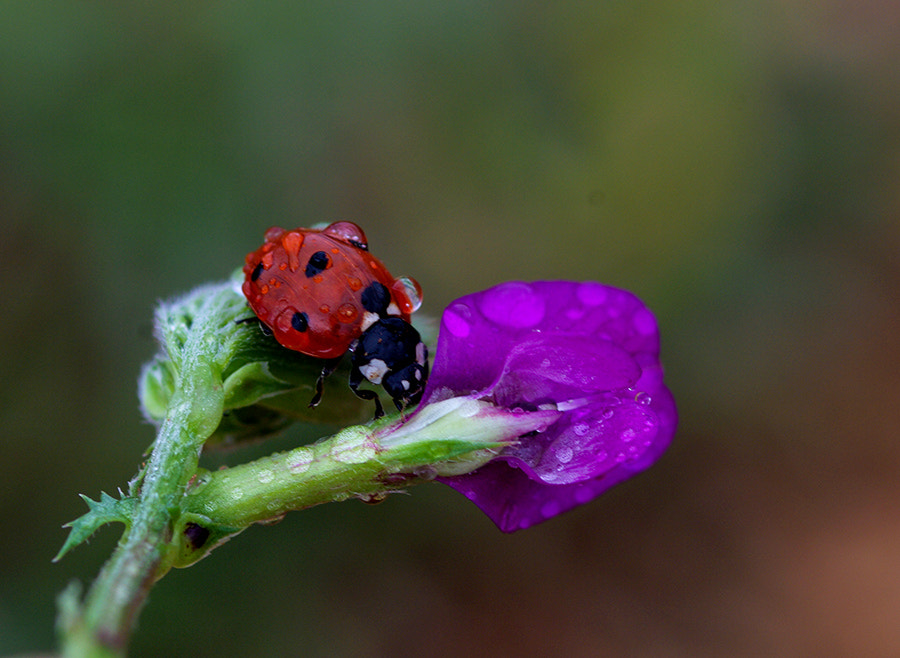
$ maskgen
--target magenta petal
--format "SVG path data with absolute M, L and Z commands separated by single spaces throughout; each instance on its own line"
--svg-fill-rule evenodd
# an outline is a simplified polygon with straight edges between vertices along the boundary
M 587 393 L 627 388 L 636 382 L 641 374 L 641 368 L 628 352 L 609 341 L 562 334 L 548 341 L 546 335 L 540 335 L 513 347 L 502 369 L 500 380 L 493 390 L 493 396 L 499 405 L 512 404 L 523 401 L 537 403 L 578 397 Z
M 589 502 L 614 486 L 648 468 L 661 456 L 668 446 L 675 428 L 674 418 L 675 410 L 674 401 L 667 394 L 668 402 L 664 405 L 670 412 L 669 420 L 662 425 L 669 434 L 660 434 L 648 450 L 637 459 L 624 462 L 610 469 L 600 476 L 569 484 L 549 485 L 530 477 L 510 463 L 499 460 L 491 462 L 474 472 L 467 475 L 440 479 L 446 484 L 464 495 L 475 504 L 504 532 L 512 532 L 529 527 Z
M 444 313 L 433 371 L 423 398 L 428 402 L 454 395 L 475 395 L 492 400 L 497 406 L 527 408 L 548 405 L 564 412 L 558 421 L 539 434 L 527 435 L 477 472 L 441 480 L 468 496 L 506 532 L 525 527 L 587 502 L 615 484 L 650 466 L 669 445 L 677 422 L 674 400 L 664 384 L 658 355 L 659 339 L 655 318 L 637 297 L 626 291 L 598 283 L 556 282 L 510 282 L 454 301 Z

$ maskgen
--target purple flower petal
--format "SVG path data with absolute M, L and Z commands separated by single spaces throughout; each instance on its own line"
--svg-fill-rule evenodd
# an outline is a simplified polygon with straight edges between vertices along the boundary
M 658 356 L 659 338 L 655 318 L 637 297 L 626 291 L 595 283 L 559 282 L 510 282 L 454 301 L 443 315 L 434 367 L 424 395 L 427 403 L 462 394 L 491 399 L 496 405 L 511 408 L 553 407 L 565 413 L 543 433 L 525 436 L 490 463 L 471 474 L 440 479 L 470 498 L 505 532 L 527 527 L 589 501 L 619 482 L 650 466 L 668 448 L 678 420 L 673 398 L 665 386 Z

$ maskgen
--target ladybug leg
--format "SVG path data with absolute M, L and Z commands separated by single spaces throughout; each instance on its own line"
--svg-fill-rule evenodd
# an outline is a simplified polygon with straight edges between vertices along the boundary
M 273 332 L 270 327 L 260 320 L 255 316 L 250 316 L 252 317 L 241 318 L 234 320 L 234 323 L 240 325 L 245 324 L 249 324 L 254 322 L 258 322 L 261 332 L 266 336 L 272 336 Z
M 369 400 L 373 400 L 375 404 L 375 411 L 374 420 L 384 416 L 384 411 L 380 400 L 376 392 L 368 389 L 360 389 L 358 388 L 364 379 L 361 372 L 358 367 L 353 367 L 351 373 L 349 380 L 349 386 L 356 396 L 362 399 Z
M 413 363 L 399 370 L 388 373 L 384 378 L 382 383 L 386 391 L 391 397 L 398 410 L 403 412 L 407 406 L 417 404 L 421 399 L 427 377 L 427 367 L 419 363 Z
M 308 406 L 312 408 L 317 406 L 321 401 L 323 394 L 325 381 L 329 375 L 331 375 L 338 366 L 342 358 L 343 357 L 337 357 L 337 358 L 325 360 L 321 371 L 315 386 L 315 393 Z

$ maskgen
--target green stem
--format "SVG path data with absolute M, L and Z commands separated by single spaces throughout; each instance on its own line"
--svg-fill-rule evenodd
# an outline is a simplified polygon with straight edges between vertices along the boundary
M 174 558 L 173 529 L 179 515 L 179 504 L 189 479 L 196 473 L 200 448 L 221 419 L 223 400 L 220 364 L 227 360 L 229 351 L 228 327 L 222 323 L 223 309 L 233 303 L 234 294 L 227 290 L 222 290 L 206 299 L 185 330 L 179 378 L 144 474 L 135 514 L 128 529 L 92 586 L 78 615 L 65 621 L 62 631 L 62 654 L 71 658 L 124 656 L 135 622 L 153 583 L 168 571 Z M 183 318 L 169 318 L 171 329 Z
M 470 472 L 495 457 L 497 451 L 527 432 L 544 429 L 558 418 L 557 411 L 513 412 L 495 408 L 491 403 L 469 398 L 452 398 L 425 406 L 410 420 L 386 419 L 374 425 L 346 428 L 329 439 L 227 469 L 200 474 L 188 489 L 182 504 L 182 513 L 176 533 L 184 538 L 175 566 L 188 566 L 202 558 L 218 545 L 252 524 L 279 518 L 289 511 L 304 509 L 321 503 L 340 501 L 353 497 L 368 500 L 446 475 Z
M 218 526 L 244 528 L 251 524 L 277 518 L 289 511 L 300 510 L 320 504 L 345 500 L 351 497 L 366 498 L 399 490 L 413 484 L 433 479 L 440 464 L 448 460 L 465 457 L 478 465 L 494 454 L 472 455 L 477 452 L 502 447 L 502 442 L 474 442 L 447 438 L 440 442 L 440 455 L 432 445 L 389 447 L 379 441 L 378 432 L 362 426 L 345 429 L 327 440 L 205 475 L 184 499 L 184 515 L 197 514 Z M 399 426 L 399 421 L 387 429 Z

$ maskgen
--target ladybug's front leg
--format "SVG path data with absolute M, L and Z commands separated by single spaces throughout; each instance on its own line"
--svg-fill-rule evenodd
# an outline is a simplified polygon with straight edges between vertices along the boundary
M 359 398 L 367 400 L 374 400 L 375 406 L 375 411 L 374 420 L 384 416 L 384 411 L 377 393 L 369 389 L 358 389 L 359 385 L 363 382 L 364 378 L 361 371 L 354 362 L 349 379 L 349 387 Z
M 320 402 L 323 395 L 324 385 L 326 378 L 334 372 L 343 357 L 342 356 L 331 359 L 324 360 L 322 369 L 315 385 L 315 393 L 309 404 L 311 408 L 316 407 Z

